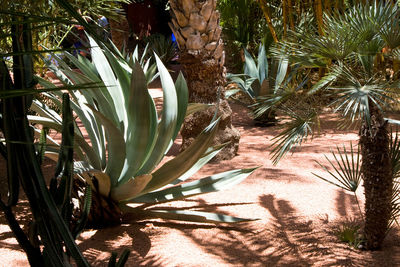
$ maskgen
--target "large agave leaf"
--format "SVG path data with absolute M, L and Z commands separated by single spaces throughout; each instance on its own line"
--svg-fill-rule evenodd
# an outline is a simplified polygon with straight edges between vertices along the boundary
M 86 99 L 83 95 L 78 92 L 73 93 L 74 98 L 76 102 L 72 101 L 71 106 L 75 113 L 76 113 L 83 124 L 91 142 L 91 144 L 96 153 L 98 157 L 97 161 L 101 162 L 101 166 L 94 166 L 95 168 L 100 170 L 105 168 L 106 160 L 106 150 L 105 143 L 106 143 L 104 134 L 103 129 L 101 123 L 97 119 L 93 112 L 89 106 L 87 106 L 88 102 L 93 102 L 91 101 L 86 101 Z M 92 105 L 95 103 L 89 103 Z
M 153 173 L 153 178 L 146 187 L 142 193 L 143 194 L 155 190 L 164 186 L 174 181 L 183 175 L 192 168 L 195 163 L 202 157 L 204 153 L 210 145 L 213 139 L 218 128 L 218 120 L 210 124 L 194 141 L 188 148 L 171 160 L 166 163 Z
M 199 170 L 207 163 L 217 154 L 223 149 L 224 145 L 220 145 L 209 148 L 207 151 L 203 156 L 203 157 L 198 160 L 193 166 L 177 179 L 171 182 L 171 184 L 177 184 L 182 182 L 193 175 L 194 174 Z M 141 201 L 136 201 L 136 199 L 132 201 L 128 201 L 140 194 L 134 194 L 136 195 L 132 195 L 132 197 L 125 199 L 128 202 L 139 202 Z M 164 186 L 168 188 L 169 185 Z M 147 195 L 143 196 L 146 197 Z
M 107 59 L 102 50 L 94 40 L 89 36 L 89 39 L 91 47 L 91 52 L 92 60 L 96 68 L 99 73 L 102 80 L 107 87 L 109 93 L 111 97 L 107 100 L 111 103 L 113 103 L 112 107 L 114 111 L 118 116 L 118 121 L 115 122 L 118 128 L 122 129 L 120 123 L 124 123 L 124 128 L 128 124 L 127 119 L 126 108 L 126 104 L 124 100 L 124 95 L 122 91 L 121 87 L 119 83 L 116 79 L 113 71 Z
M 45 104 L 34 98 L 31 107 L 31 109 L 37 113 L 41 116 L 46 117 L 53 120 L 58 123 L 62 123 L 62 119 L 60 115 L 52 109 L 50 108 Z
M 111 180 L 108 174 L 101 171 L 96 170 L 92 170 L 90 171 L 84 172 L 79 175 L 96 191 L 105 197 L 108 197 L 111 189 Z M 96 180 L 96 182 L 93 181 Z
M 216 155 L 224 148 L 226 144 L 220 144 L 222 145 L 218 145 L 211 147 L 209 147 L 202 157 L 188 170 L 182 175 L 181 176 L 170 183 L 174 185 L 182 182 L 189 178 L 196 173 Z
M 258 78 L 259 77 L 258 74 L 259 73 L 258 69 L 254 60 L 248 51 L 244 48 L 245 62 L 244 73 L 249 76 L 254 78 Z
M 232 74 L 228 73 L 227 78 L 230 81 L 237 84 L 240 89 L 241 90 L 248 95 L 250 99 L 254 99 L 256 96 L 256 94 L 252 88 L 252 84 L 258 79 L 254 77 L 250 77 L 245 74 Z
M 111 194 L 111 198 L 115 201 L 119 202 L 125 200 L 127 200 L 133 198 L 141 193 L 141 192 L 146 186 L 152 178 L 152 175 L 148 174 L 138 176 L 130 179 L 125 183 L 112 189 Z
M 173 220 L 188 221 L 194 222 L 209 223 L 234 223 L 243 222 L 254 221 L 254 219 L 245 219 L 221 214 L 197 211 L 173 210 L 167 209 L 169 210 L 156 209 L 158 210 L 145 210 L 144 214 L 151 217 L 158 218 Z
M 149 84 L 155 80 L 155 79 L 159 77 L 159 73 L 157 73 L 157 65 L 154 63 L 150 64 L 151 62 L 151 60 L 146 60 L 148 61 L 144 64 L 143 69 L 145 73 L 147 82 Z
M 102 123 L 106 130 L 106 137 L 108 144 L 108 160 L 105 171 L 110 177 L 112 186 L 114 186 L 118 183 L 118 179 L 120 176 L 124 163 L 126 156 L 126 144 L 122 132 L 114 125 L 115 124 L 93 107 L 89 106 Z
M 188 103 L 188 87 L 182 73 L 179 73 L 178 77 L 175 83 L 176 93 L 177 91 L 178 103 L 178 113 L 176 125 L 175 130 L 173 134 L 172 139 L 170 144 L 172 145 L 173 142 L 177 136 L 180 129 L 184 120 L 187 115 Z
M 91 80 L 97 82 L 101 82 L 101 80 L 97 71 L 91 62 L 87 59 L 79 55 L 78 54 L 78 59 L 74 56 L 67 52 L 65 52 L 65 56 L 78 68 L 81 72 Z
M 77 92 L 70 92 L 77 103 L 77 98 L 75 95 L 79 96 L 81 93 L 84 97 L 86 102 L 91 105 L 97 107 L 101 113 L 111 120 L 117 125 L 120 125 L 119 122 L 118 116 L 115 111 L 114 103 L 107 87 L 106 87 L 103 82 L 100 83 L 104 86 L 99 86 L 93 90 L 80 90 Z M 74 71 L 66 69 L 67 70 L 63 70 L 68 76 L 72 78 L 77 85 L 86 83 L 92 81 L 84 75 Z
M 44 57 L 41 57 L 41 58 L 46 65 L 49 70 L 51 70 L 55 75 L 63 84 L 67 85 L 71 85 L 73 84 L 66 74 L 57 66 L 50 60 Z M 58 62 L 60 62 L 62 65 L 64 62 L 65 66 L 66 64 L 62 59 L 58 57 L 54 54 L 51 54 L 51 56 L 56 58 Z
M 229 89 L 231 90 L 226 90 L 225 93 L 225 98 L 228 99 L 232 97 L 237 94 L 237 93 L 241 91 L 240 89 Z
M 258 75 L 260 84 L 262 84 L 264 80 L 268 78 L 268 62 L 266 54 L 265 46 L 264 45 L 260 45 L 259 51 L 258 54 L 258 65 L 257 67 L 258 71 Z
M 125 160 L 125 165 L 118 182 L 119 185 L 124 183 L 135 176 L 138 171 L 148 159 L 150 151 L 152 151 L 155 141 L 157 122 L 156 108 L 148 91 L 146 79 L 145 75 L 138 61 L 136 62 L 132 73 L 130 89 L 131 93 L 129 100 L 129 111 L 128 109 L 129 122 L 127 130 L 128 133 L 126 138 L 127 148 L 127 156 Z
M 158 126 L 157 136 L 157 140 L 149 158 L 140 170 L 139 169 L 138 175 L 146 174 L 152 171 L 158 164 L 164 156 L 168 149 L 171 141 L 175 141 L 172 138 L 174 134 L 178 116 L 178 102 L 177 93 L 175 88 L 174 83 L 168 71 L 162 63 L 158 56 L 155 54 L 157 65 L 160 75 L 161 82 L 163 90 L 164 100 L 161 120 Z
M 93 112 L 84 104 L 90 104 L 94 106 L 98 103 L 100 107 L 100 111 L 108 117 L 112 118 L 116 121 L 116 116 L 104 95 L 104 91 L 108 96 L 108 92 L 103 89 L 101 85 L 105 86 L 98 77 L 97 71 L 93 70 L 93 64 L 84 59 L 85 60 L 78 60 L 74 57 L 68 54 L 65 55 L 77 66 L 80 68 L 84 75 L 71 70 L 67 64 L 62 59 L 57 57 L 59 63 L 65 68 L 53 68 L 58 77 L 62 76 L 69 77 L 64 79 L 59 79 L 65 84 L 80 84 L 93 83 L 90 77 L 100 85 L 94 90 L 81 90 L 78 92 L 69 91 L 74 100 L 71 103 L 73 109 L 80 119 L 86 129 L 92 144 L 93 149 L 96 153 L 96 158 L 90 158 L 91 163 L 94 164 L 99 161 L 102 164 L 93 166 L 97 169 L 104 169 L 106 164 L 105 139 L 103 130 L 97 122 Z M 39 79 L 39 83 L 46 88 L 52 88 L 56 86 L 42 79 Z M 54 94 L 60 97 L 61 92 L 54 92 Z M 92 99 L 94 98 L 96 99 L 96 104 Z
M 131 81 L 130 76 L 131 78 L 132 69 L 127 63 L 120 59 L 114 56 L 115 55 L 106 50 L 105 49 L 104 53 L 108 59 L 113 70 L 117 78 L 117 80 L 120 85 L 124 98 L 126 106 L 128 107 L 129 103 L 130 90 L 131 86 Z
M 56 130 L 56 131 L 61 132 L 62 128 L 60 124 L 50 119 L 38 116 L 34 116 L 30 115 L 28 119 L 30 123 L 35 123 L 43 125 L 45 127 Z M 74 134 L 74 142 L 81 147 L 83 151 L 87 154 L 89 159 L 95 159 L 97 158 L 96 153 L 93 149 L 86 141 L 82 136 Z M 101 165 L 100 162 L 91 162 L 89 163 L 93 166 L 97 166 Z
M 76 174 L 80 174 L 84 172 L 95 171 L 96 169 L 91 166 L 88 162 L 84 161 L 74 161 L 74 171 Z
M 46 150 L 50 147 L 52 147 L 58 149 L 60 145 L 60 144 L 48 135 L 46 135 Z M 34 134 L 35 138 L 39 139 L 41 135 L 42 130 L 36 128 L 32 128 L 34 129 Z
M 172 187 L 162 190 L 146 194 L 134 199 L 129 202 L 142 203 L 157 203 L 171 201 L 207 193 L 219 191 L 233 186 L 239 183 L 249 176 L 256 168 L 246 169 L 234 170 L 206 177 L 195 181 Z

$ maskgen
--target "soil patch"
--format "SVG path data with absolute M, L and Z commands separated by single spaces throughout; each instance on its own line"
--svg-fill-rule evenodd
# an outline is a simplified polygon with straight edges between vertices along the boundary
M 106 261 L 110 256 L 111 250 L 120 253 L 125 249 L 130 249 L 132 253 L 126 266 L 400 266 L 400 240 L 397 227 L 391 231 L 381 251 L 365 252 L 352 249 L 340 242 L 333 233 L 336 226 L 343 220 L 357 217 L 358 209 L 352 195 L 316 178 L 312 173 L 324 174 L 315 161 L 324 159 L 323 154 L 330 154 L 330 149 L 343 144 L 349 149 L 350 141 L 356 145 L 358 138 L 357 132 L 338 130 L 335 123 L 339 118 L 328 111 L 323 117 L 321 134 L 297 149 L 295 153 L 282 159 L 276 167 L 270 160 L 271 143 L 279 131 L 279 125 L 266 128 L 255 128 L 245 108 L 232 103 L 234 114 L 233 124 L 241 133 L 239 153 L 233 160 L 206 165 L 194 178 L 202 177 L 214 173 L 239 168 L 262 166 L 242 183 L 231 189 L 165 205 L 208 211 L 216 211 L 231 215 L 249 218 L 258 218 L 254 222 L 232 225 L 212 225 L 148 220 L 101 230 L 86 230 L 78 240 L 79 246 L 94 266 L 107 266 Z M 0 266 L 29 266 L 25 257 L 1 215 L 0 220 Z M 27 203 L 23 202 L 18 208 L 22 217 L 27 209 Z M 5 166 L 0 164 L 0 176 L 5 177 Z M 169 157 L 178 152 L 177 143 Z M 4 188 L 5 179 L 0 179 L 0 188 Z M 361 189 L 357 194 L 363 202 L 363 195 Z

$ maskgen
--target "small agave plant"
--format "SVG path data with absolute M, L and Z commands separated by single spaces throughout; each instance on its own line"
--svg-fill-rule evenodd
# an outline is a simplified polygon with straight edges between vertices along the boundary
M 122 214 L 133 213 L 135 217 L 140 216 L 201 222 L 238 222 L 250 220 L 225 215 L 196 211 L 155 208 L 153 205 L 216 191 L 238 184 L 253 172 L 256 168 L 233 170 L 209 176 L 195 181 L 183 183 L 203 166 L 221 150 L 223 146 L 211 146 L 213 138 L 217 130 L 218 120 L 211 122 L 187 149 L 160 166 L 160 163 L 171 147 L 177 136 L 186 115 L 200 107 L 188 105 L 188 90 L 184 77 L 180 74 L 175 84 L 160 59 L 156 56 L 156 63 L 163 90 L 163 108 L 158 116 L 155 104 L 149 93 L 147 85 L 154 77 L 150 72 L 151 66 L 137 55 L 127 60 L 117 51 L 104 50 L 99 48 L 95 41 L 90 38 L 92 62 L 82 57 L 76 58 L 67 53 L 65 55 L 78 70 L 71 69 L 64 61 L 58 58 L 59 67 L 49 63 L 49 67 L 66 86 L 84 84 L 97 84 L 99 88 L 70 91 L 72 97 L 71 106 L 87 133 L 88 141 L 77 125 L 75 127 L 75 148 L 77 159 L 74 169 L 81 181 L 90 184 L 96 196 L 92 197 L 92 206 L 88 222 L 93 226 L 121 222 Z M 41 116 L 31 116 L 29 121 L 60 131 L 62 118 L 43 103 L 36 100 L 31 108 Z M 48 98 L 59 104 L 59 91 L 45 94 Z M 55 88 L 51 83 L 41 79 L 42 87 Z M 48 150 L 47 155 L 51 157 L 54 151 Z M 58 146 L 55 141 L 48 139 L 52 144 Z
M 264 126 L 276 123 L 275 112 L 271 108 L 260 111 L 255 108 L 260 97 L 267 97 L 272 95 L 279 89 L 285 78 L 288 68 L 288 61 L 284 58 L 272 63 L 272 71 L 269 72 L 268 59 L 267 60 L 266 50 L 264 45 L 260 45 L 258 53 L 257 60 L 253 58 L 249 52 L 245 49 L 244 50 L 245 59 L 244 72 L 243 74 L 234 74 L 228 73 L 227 79 L 237 85 L 238 89 L 231 90 L 227 92 L 227 96 L 232 96 L 240 91 L 247 97 L 246 103 L 251 105 L 249 106 L 253 111 L 254 118 L 257 123 Z

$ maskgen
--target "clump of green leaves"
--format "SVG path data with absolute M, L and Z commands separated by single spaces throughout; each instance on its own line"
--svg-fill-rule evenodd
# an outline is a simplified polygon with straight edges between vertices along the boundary
M 227 80 L 239 88 L 227 91 L 226 96 L 248 105 L 257 124 L 264 126 L 272 125 L 276 123 L 275 113 L 273 108 L 270 106 L 264 105 L 260 108 L 258 103 L 260 98 L 275 99 L 279 97 L 277 93 L 281 87 L 288 70 L 288 61 L 284 58 L 277 60 L 272 60 L 270 64 L 268 61 L 265 45 L 260 44 L 258 51 L 257 59 L 253 58 L 251 54 L 244 48 L 245 61 L 243 73 L 241 74 L 237 74 L 227 73 Z M 242 101 L 234 96 L 239 91 L 245 95 L 246 100 Z
M 168 66 L 171 62 L 177 55 L 178 51 L 177 45 L 173 42 L 172 42 L 171 38 L 165 36 L 161 34 L 153 34 L 146 38 L 145 37 L 145 41 L 148 42 L 150 50 L 151 50 L 157 54 L 160 58 L 165 66 Z
M 363 247 L 363 241 L 361 229 L 360 224 L 361 223 L 357 221 L 353 219 L 354 220 L 347 220 L 339 225 L 334 231 L 335 235 L 339 238 L 340 241 L 346 243 L 350 246 L 358 249 L 362 249 Z

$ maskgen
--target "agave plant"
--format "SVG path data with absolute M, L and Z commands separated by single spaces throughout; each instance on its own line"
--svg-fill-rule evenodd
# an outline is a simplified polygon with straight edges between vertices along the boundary
M 171 61 L 175 58 L 176 58 L 178 53 L 178 49 L 176 43 L 173 42 L 172 39 L 165 36 L 161 34 L 153 34 L 146 38 L 145 37 L 145 41 L 149 43 L 150 48 L 158 55 L 160 55 L 160 58 L 165 66 L 168 66 Z
M 94 224 L 106 219 L 110 223 L 120 222 L 121 213 L 133 213 L 153 217 L 204 222 L 238 222 L 248 220 L 224 215 L 193 211 L 185 211 L 157 208 L 151 208 L 152 205 L 180 199 L 205 193 L 217 191 L 239 183 L 253 172 L 254 168 L 235 170 L 217 174 L 187 183 L 181 183 L 196 172 L 221 150 L 223 146 L 210 147 L 217 128 L 218 120 L 213 121 L 196 139 L 187 149 L 160 166 L 160 162 L 169 150 L 177 136 L 186 114 L 198 109 L 198 105 L 188 109 L 188 92 L 186 83 L 181 73 L 175 83 L 159 58 L 155 55 L 156 62 L 164 94 L 163 107 L 159 118 L 154 102 L 149 93 L 147 85 L 151 77 L 146 77 L 147 63 L 142 67 L 135 59 L 132 67 L 120 57 L 116 56 L 108 50 L 99 48 L 94 40 L 89 37 L 91 44 L 91 52 L 92 62 L 82 57 L 75 58 L 69 54 L 65 54 L 80 71 L 74 71 L 60 60 L 60 67 L 50 66 L 63 83 L 76 85 L 87 82 L 99 84 L 99 88 L 94 90 L 87 89 L 71 92 L 72 100 L 72 108 L 77 115 L 88 135 L 90 144 L 84 137 L 78 126 L 75 127 L 78 160 L 75 164 L 75 170 L 80 178 L 91 185 L 97 196 L 89 218 Z M 59 131 L 60 118 L 43 103 L 35 101 L 32 108 L 42 116 L 30 116 L 31 121 Z M 47 94 L 49 98 L 57 102 L 57 92 Z M 53 87 L 47 82 L 41 79 L 41 84 L 46 87 Z M 129 204 L 145 204 L 132 209 Z
M 259 49 L 257 62 L 245 48 L 243 49 L 245 57 L 244 74 L 234 74 L 228 73 L 227 78 L 229 81 L 234 83 L 240 88 L 238 89 L 231 90 L 226 93 L 227 96 L 231 96 L 240 91 L 244 93 L 248 100 L 247 103 L 249 103 L 254 115 L 256 122 L 262 125 L 274 124 L 276 122 L 275 113 L 272 108 L 263 109 L 261 113 L 257 108 L 255 104 L 258 102 L 258 98 L 263 97 L 271 96 L 279 89 L 283 82 L 288 70 L 288 63 L 287 59 L 283 58 L 277 61 L 272 61 L 272 70 L 269 74 L 269 69 L 265 46 L 260 44 Z

